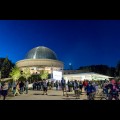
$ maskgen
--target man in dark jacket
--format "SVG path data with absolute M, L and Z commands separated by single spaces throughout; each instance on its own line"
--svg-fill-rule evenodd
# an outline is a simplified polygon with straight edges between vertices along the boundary
M 119 88 L 117 84 L 115 83 L 111 84 L 109 84 L 108 87 L 109 90 L 110 88 L 109 96 L 109 100 L 112 100 L 113 98 L 117 100 L 119 99 L 119 93 L 118 95 L 119 89 Z
M 88 101 L 90 98 L 90 94 L 91 96 L 94 91 L 95 93 L 95 87 L 93 87 L 93 85 L 89 82 L 85 89 L 85 90 L 87 93 Z
M 20 87 L 20 93 L 22 94 L 24 91 L 24 84 L 22 80 L 19 85 Z

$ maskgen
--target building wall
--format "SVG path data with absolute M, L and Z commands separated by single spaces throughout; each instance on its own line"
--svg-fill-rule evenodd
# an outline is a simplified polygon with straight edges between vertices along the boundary
M 16 66 L 20 68 L 22 72 L 23 71 L 24 71 L 25 68 L 30 68 L 31 75 L 32 74 L 39 74 L 41 70 L 45 70 L 48 71 L 49 74 L 51 74 L 52 70 L 63 70 L 64 65 L 63 64 L 61 61 L 48 59 L 27 59 L 19 61 L 16 63 Z
M 58 67 L 51 67 L 53 68 L 49 67 L 41 67 L 43 68 L 39 67 L 29 67 L 30 69 L 31 74 L 39 74 L 41 70 L 49 71 L 48 72 L 50 75 L 53 69 L 54 70 L 58 70 L 58 71 L 62 69 Z M 22 66 L 21 71 L 25 71 L 23 70 L 27 67 L 23 67 Z
M 49 67 L 58 67 L 63 68 L 64 66 L 62 62 L 57 60 L 45 59 L 27 59 L 19 61 L 15 64 L 20 68 L 23 67 L 34 67 L 38 66 Z

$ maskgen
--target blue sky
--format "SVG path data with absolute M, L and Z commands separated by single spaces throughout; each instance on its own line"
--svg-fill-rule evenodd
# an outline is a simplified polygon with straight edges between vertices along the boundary
M 69 63 L 72 63 L 74 69 L 79 68 L 77 67 L 96 64 L 103 64 L 111 66 L 115 66 L 120 58 L 119 45 L 120 47 L 120 20 L 0 20 L 0 57 L 4 57 L 8 56 L 10 60 L 12 60 L 14 63 L 24 58 L 27 52 L 31 49 L 38 46 L 45 46 L 51 49 L 56 53 L 59 60 L 63 61 L 65 65 L 65 68 L 68 68 Z

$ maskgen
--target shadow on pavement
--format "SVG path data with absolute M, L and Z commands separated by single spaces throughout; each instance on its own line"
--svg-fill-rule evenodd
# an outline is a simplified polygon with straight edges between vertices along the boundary
M 80 100 L 80 97 L 79 99 L 73 98 L 67 97 L 69 98 L 63 98 L 61 99 L 70 100 Z
M 41 95 L 43 94 L 34 93 L 36 94 L 32 94 L 35 95 Z
M 62 96 L 60 95 L 47 95 L 50 96 Z

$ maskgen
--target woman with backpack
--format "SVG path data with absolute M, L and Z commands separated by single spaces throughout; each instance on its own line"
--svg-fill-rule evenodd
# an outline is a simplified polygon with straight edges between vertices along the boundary
M 115 100 L 119 100 L 119 96 L 118 91 L 119 93 L 119 88 L 117 84 L 118 83 L 112 83 L 111 87 L 110 88 L 110 94 L 109 92 L 110 96 L 109 94 L 109 100 L 112 100 L 114 97 Z

